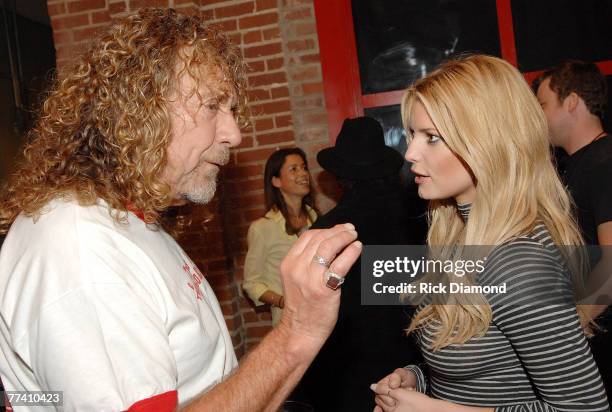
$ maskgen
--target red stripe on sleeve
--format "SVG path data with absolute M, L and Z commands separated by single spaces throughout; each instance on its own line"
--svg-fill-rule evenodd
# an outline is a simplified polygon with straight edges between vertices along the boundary
M 12 406 L 8 397 L 6 393 L 6 389 L 3 384 L 1 377 L 0 378 L 0 387 L 2 390 L 4 401 L 5 412 L 12 412 L 13 410 Z
M 5 412 L 12 412 L 13 410 L 12 406 L 9 399 L 6 394 L 5 392 L 4 394 L 4 398 Z
M 131 405 L 126 412 L 173 412 L 177 410 L 178 398 L 177 391 L 175 390 L 147 398 L 139 401 Z

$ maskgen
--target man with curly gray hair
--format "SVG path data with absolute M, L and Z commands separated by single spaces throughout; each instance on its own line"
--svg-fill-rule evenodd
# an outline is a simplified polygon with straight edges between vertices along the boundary
M 163 228 L 162 213 L 173 203 L 184 200 L 205 204 L 214 196 L 219 169 L 229 161 L 229 151 L 241 142 L 240 128 L 247 120 L 244 66 L 237 50 L 224 35 L 194 16 L 183 16 L 170 9 L 147 9 L 114 23 L 57 82 L 47 98 L 17 169 L 0 194 L 0 233 L 8 233 L 0 253 L 0 374 L 7 394 L 62 391 L 62 410 L 195 411 L 239 411 L 276 410 L 303 374 L 332 329 L 337 317 L 340 291 L 338 287 L 362 249 L 352 224 L 304 234 L 289 252 L 281 267 L 286 309 L 280 324 L 238 365 L 219 303 L 202 273 Z

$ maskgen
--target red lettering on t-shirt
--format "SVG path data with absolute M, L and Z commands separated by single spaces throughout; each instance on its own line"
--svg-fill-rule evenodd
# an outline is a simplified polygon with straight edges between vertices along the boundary
M 183 271 L 188 274 L 193 281 L 193 283 L 188 281 L 187 285 L 194 291 L 195 295 L 198 300 L 203 300 L 203 294 L 200 288 L 200 284 L 202 283 L 203 276 L 197 267 L 193 266 L 193 267 L 186 262 L 185 261 L 182 267 Z

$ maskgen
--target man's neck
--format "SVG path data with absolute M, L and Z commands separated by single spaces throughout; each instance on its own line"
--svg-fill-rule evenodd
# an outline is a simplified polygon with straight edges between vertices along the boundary
M 565 144 L 563 145 L 563 149 L 571 156 L 579 150 L 588 145 L 597 139 L 604 135 L 603 127 L 599 118 L 585 120 L 584 122 L 577 123 L 571 132 Z

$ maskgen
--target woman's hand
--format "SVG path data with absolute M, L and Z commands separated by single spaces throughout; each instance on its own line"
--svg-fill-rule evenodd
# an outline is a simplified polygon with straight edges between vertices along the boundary
M 380 380 L 377 384 L 373 384 L 371 388 L 376 394 L 375 401 L 377 405 L 374 410 L 376 412 L 385 412 L 394 411 L 399 412 L 426 411 L 433 411 L 432 407 L 436 405 L 436 401 L 423 394 L 416 391 L 416 375 L 411 371 L 404 368 L 398 368 L 392 373 Z
M 383 378 L 376 384 L 372 384 L 370 388 L 377 394 L 376 398 L 389 407 L 394 406 L 396 402 L 392 398 L 387 395 L 386 390 L 402 388 L 407 389 L 415 389 L 417 380 L 414 373 L 404 368 L 399 368 Z M 380 392 L 378 394 L 377 387 Z M 377 400 L 377 406 L 379 403 Z
M 494 408 L 485 408 L 469 406 L 457 404 L 442 400 L 434 399 L 422 393 L 416 391 L 416 377 L 413 372 L 406 369 L 397 369 L 392 373 L 384 378 L 376 384 L 372 384 L 370 388 L 374 391 L 376 395 L 375 399 L 376 405 L 373 412 L 485 412 L 493 412 Z
M 433 412 L 442 411 L 442 405 L 440 401 L 431 398 L 426 395 L 416 391 L 414 388 L 407 388 L 387 389 L 379 392 L 377 387 L 375 401 L 377 406 L 374 408 L 374 412 L 424 412 L 422 411 Z M 385 399 L 383 402 L 383 396 Z

